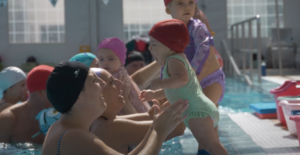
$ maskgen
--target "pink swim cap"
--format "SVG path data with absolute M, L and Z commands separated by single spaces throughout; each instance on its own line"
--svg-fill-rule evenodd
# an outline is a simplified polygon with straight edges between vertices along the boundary
M 103 48 L 112 50 L 118 57 L 120 60 L 123 66 L 125 63 L 127 49 L 125 45 L 122 40 L 119 39 L 115 37 L 113 38 L 105 38 L 99 45 L 97 50 L 101 49 Z

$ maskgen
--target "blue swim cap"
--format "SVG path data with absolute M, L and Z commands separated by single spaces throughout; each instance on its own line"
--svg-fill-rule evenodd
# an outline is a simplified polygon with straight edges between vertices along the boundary
M 88 66 L 89 67 L 90 67 L 92 62 L 96 57 L 94 54 L 90 53 L 81 53 L 79 54 L 78 54 L 72 57 L 69 61 L 75 61 L 80 62 Z

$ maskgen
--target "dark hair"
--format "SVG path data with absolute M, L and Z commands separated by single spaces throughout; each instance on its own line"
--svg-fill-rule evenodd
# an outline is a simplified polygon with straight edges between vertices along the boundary
M 7 88 L 4 92 L 3 90 L 3 96 L 6 94 L 7 90 Z
M 126 66 L 132 62 L 137 61 L 144 61 L 145 63 L 145 58 L 144 57 L 140 52 L 132 51 L 132 53 L 131 51 L 126 59 L 125 66 Z

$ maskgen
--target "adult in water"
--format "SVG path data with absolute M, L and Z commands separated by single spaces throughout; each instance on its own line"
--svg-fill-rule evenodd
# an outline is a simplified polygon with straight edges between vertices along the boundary
M 47 84 L 47 95 L 54 108 L 61 113 L 61 118 L 50 127 L 45 140 L 42 151 L 42 155 L 48 155 L 58 154 L 62 155 L 93 154 L 101 155 L 105 154 L 109 155 L 111 154 L 116 155 L 121 154 L 107 146 L 104 142 L 95 135 L 89 132 L 89 128 L 95 119 L 101 116 L 107 107 L 101 94 L 106 83 L 102 80 L 84 64 L 77 62 L 66 62 L 57 66 L 49 77 Z M 143 140 L 129 155 L 134 154 L 149 154 L 153 155 L 158 154 L 163 142 L 172 130 L 187 117 L 179 117 L 187 108 L 188 104 L 179 102 L 171 106 L 161 113 L 155 115 L 153 123 Z M 155 105 L 155 108 L 156 113 L 161 110 Z
M 95 120 L 90 129 L 90 131 L 98 137 L 106 144 L 110 147 L 117 151 L 125 154 L 129 152 L 131 146 L 136 146 L 142 141 L 153 121 L 154 110 L 153 106 L 149 112 L 145 113 L 128 115 L 121 116 L 117 116 L 117 113 L 123 108 L 124 104 L 124 100 L 122 96 L 120 96 L 121 92 L 122 85 L 121 81 L 116 79 L 107 71 L 103 69 L 99 68 L 91 68 L 92 71 L 107 84 L 103 90 L 103 97 L 107 105 L 107 107 L 103 114 Z M 185 124 L 181 123 L 167 136 L 166 140 L 173 138 L 173 137 L 183 135 L 185 128 Z M 165 103 L 161 108 L 163 110 L 169 103 Z
M 34 138 L 31 136 L 40 131 L 39 124 L 35 118 L 40 111 L 48 108 L 52 106 L 47 98 L 46 89 L 46 84 L 47 80 L 53 69 L 53 67 L 48 66 L 44 65 L 40 65 L 32 69 L 28 74 L 26 81 L 27 88 L 29 92 L 29 99 L 22 103 L 14 105 L 6 109 L 0 113 L 0 142 L 11 143 L 18 143 L 29 142 L 38 144 L 42 144 L 45 137 L 42 133 Z
M 70 59 L 69 61 L 75 61 L 80 62 L 92 68 L 93 67 L 97 67 L 95 68 L 99 67 L 99 61 L 98 59 L 94 54 L 90 53 L 80 53 L 78 54 L 77 54 Z
M 20 69 L 16 67 L 8 67 L 6 68 L 0 72 L 0 112 L 9 107 L 19 102 L 20 101 L 24 102 L 23 101 L 27 100 L 27 96 L 26 79 L 26 74 Z

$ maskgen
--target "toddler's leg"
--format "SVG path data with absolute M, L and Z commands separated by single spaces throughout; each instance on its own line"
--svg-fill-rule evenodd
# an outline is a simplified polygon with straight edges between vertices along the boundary
M 215 132 L 213 120 L 209 117 L 205 117 L 207 118 L 193 118 L 188 121 L 190 129 L 201 147 L 202 148 L 206 150 L 212 155 L 228 155 L 228 154 L 226 150 L 217 137 L 216 133 Z

